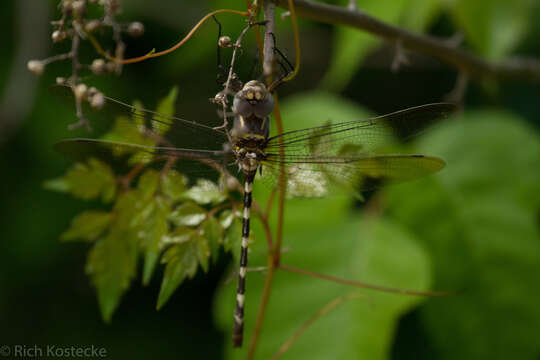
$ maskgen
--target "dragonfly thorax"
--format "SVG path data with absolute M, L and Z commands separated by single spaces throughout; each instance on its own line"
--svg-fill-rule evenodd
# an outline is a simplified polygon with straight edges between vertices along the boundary
M 254 174 L 260 165 L 261 161 L 265 159 L 266 156 L 264 150 L 266 143 L 266 138 L 260 135 L 250 134 L 238 139 L 234 146 L 234 153 L 240 170 L 246 175 Z
M 268 116 L 273 108 L 273 99 L 263 83 L 257 80 L 253 80 L 246 83 L 242 89 L 235 95 L 233 105 L 234 119 L 234 123 L 230 133 L 234 151 L 237 162 L 242 172 L 246 175 L 253 175 L 259 167 L 261 161 L 265 159 L 265 155 L 264 150 L 266 146 L 269 135 L 269 120 Z

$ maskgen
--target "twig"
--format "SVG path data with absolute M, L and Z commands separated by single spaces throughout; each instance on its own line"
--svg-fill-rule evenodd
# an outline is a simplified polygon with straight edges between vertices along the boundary
M 183 45 L 198 29 L 203 23 L 213 16 L 219 13 L 230 13 L 239 15 L 244 16 L 250 16 L 249 12 L 245 12 L 227 9 L 221 9 L 211 12 L 203 17 L 190 31 L 185 37 L 176 44 L 170 48 L 156 53 L 154 49 L 147 54 L 142 56 L 137 57 L 128 59 L 117 59 L 113 57 L 106 53 L 98 42 L 93 37 L 89 37 L 90 40 L 96 51 L 110 61 L 116 62 L 120 62 L 123 64 L 129 64 L 143 61 L 150 58 L 157 57 L 170 53 L 174 51 Z
M 280 164 L 278 210 L 275 245 L 271 250 L 267 258 L 268 272 L 265 282 L 253 333 L 248 350 L 247 359 L 253 359 L 260 335 L 266 311 L 272 288 L 272 284 L 275 270 L 280 260 L 283 231 L 285 196 L 286 173 L 282 164 Z M 271 34 L 267 38 L 268 29 L 273 27 L 274 16 L 266 18 L 269 12 L 268 8 L 273 8 L 270 1 L 265 1 L 263 11 L 265 15 L 265 20 L 268 20 L 265 27 L 265 39 L 270 39 L 271 42 L 265 41 L 264 44 L 263 54 L 268 53 L 268 47 L 273 54 L 274 43 Z M 273 93 L 274 101 L 274 118 L 278 134 L 282 133 L 283 129 L 277 93 Z M 267 85 L 272 83 L 271 76 L 267 76 L 266 79 Z M 284 157 L 284 150 L 280 145 L 280 157 Z M 283 139 L 280 138 L 280 144 Z
M 288 339 L 273 356 L 271 360 L 277 359 L 286 352 L 301 335 L 316 321 L 336 307 L 345 302 L 352 299 L 362 298 L 365 295 L 357 294 L 351 294 L 339 297 L 327 304 L 315 314 L 310 318 Z
M 293 272 L 330 281 L 357 287 L 391 293 L 401 294 L 405 295 L 437 297 L 442 296 L 456 295 L 460 291 L 419 291 L 387 287 L 350 280 L 340 278 L 328 275 L 318 273 L 307 270 L 292 267 L 280 264 L 278 268 L 286 271 Z
M 540 81 L 540 60 L 529 58 L 515 58 L 497 63 L 492 63 L 459 48 L 447 41 L 435 37 L 416 34 L 395 26 L 387 24 L 358 10 L 352 11 L 346 8 L 307 0 L 295 0 L 294 5 L 298 16 L 326 23 L 348 25 L 362 30 L 385 39 L 391 42 L 401 41 L 403 47 L 423 55 L 434 57 L 466 74 L 470 77 L 480 79 L 484 77 L 491 77 L 503 79 L 518 79 L 535 82 Z M 289 9 L 288 0 L 276 0 L 276 4 L 282 8 Z

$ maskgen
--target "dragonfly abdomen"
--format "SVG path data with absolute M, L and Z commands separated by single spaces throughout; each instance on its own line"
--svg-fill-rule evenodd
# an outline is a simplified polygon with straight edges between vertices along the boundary
M 253 177 L 251 177 L 246 179 L 244 190 L 244 204 L 242 230 L 242 237 L 240 259 L 240 265 L 239 269 L 235 311 L 234 316 L 235 323 L 233 333 L 233 343 L 236 348 L 242 346 L 243 338 L 244 317 L 245 289 L 245 284 L 247 268 L 248 245 L 250 229 L 250 214 L 252 199 L 252 185 Z

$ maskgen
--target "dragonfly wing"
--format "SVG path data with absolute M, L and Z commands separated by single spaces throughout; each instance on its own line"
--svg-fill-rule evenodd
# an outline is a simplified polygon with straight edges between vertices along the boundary
M 158 112 L 146 109 L 139 105 L 134 106 L 110 97 L 105 97 L 105 105 L 100 111 L 91 108 L 85 109 L 85 116 L 92 117 L 91 123 L 99 128 L 105 125 L 112 129 L 117 136 L 108 138 L 110 140 L 124 140 L 122 136 L 133 142 L 129 135 L 137 132 L 151 138 L 157 139 L 173 147 L 221 150 L 228 139 L 224 131 L 215 129 L 209 124 L 187 120 L 180 117 L 166 115 Z M 64 98 L 73 98 L 73 93 L 70 86 L 64 85 L 56 85 L 51 87 L 52 92 Z
M 131 144 L 112 141 L 95 139 L 78 138 L 61 141 L 54 145 L 55 150 L 78 162 L 85 162 L 91 158 L 96 158 L 104 161 L 120 171 L 126 171 L 137 164 L 160 168 L 167 163 L 169 167 L 174 168 L 187 175 L 195 177 L 213 177 L 220 172 L 230 175 L 237 175 L 233 171 L 235 167 L 233 153 L 224 150 L 218 151 L 184 149 L 180 148 L 152 146 L 137 144 Z
M 379 187 L 384 183 L 398 183 L 417 179 L 439 171 L 445 166 L 445 162 L 440 158 L 421 155 L 377 155 L 362 157 L 311 157 L 309 161 L 287 162 L 285 169 L 287 176 L 287 190 L 290 196 L 311 197 L 325 195 L 330 183 L 356 191 L 372 190 Z M 269 161 L 264 162 L 263 173 L 264 182 L 278 185 L 280 161 Z
M 269 156 L 278 156 L 280 149 L 283 149 L 285 154 L 284 158 L 285 162 L 294 162 L 295 158 L 317 156 L 321 155 L 330 156 L 340 156 L 353 152 L 357 154 L 371 154 L 383 151 L 398 140 L 405 141 L 420 133 L 427 127 L 450 114 L 456 110 L 456 105 L 449 103 L 434 103 L 411 108 L 368 119 L 332 124 L 287 132 L 269 139 L 266 149 Z

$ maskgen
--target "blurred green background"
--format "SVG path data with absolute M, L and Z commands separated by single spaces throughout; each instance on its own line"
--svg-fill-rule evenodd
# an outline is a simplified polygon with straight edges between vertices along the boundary
M 405 289 L 464 290 L 460 295 L 441 298 L 420 298 L 363 291 L 291 273 L 278 273 L 256 358 L 266 359 L 319 309 L 339 296 L 360 292 L 364 297 L 346 302 L 315 323 L 283 357 L 293 359 L 540 359 L 540 137 L 540 87 L 538 83 L 485 81 L 469 83 L 464 99 L 464 112 L 418 139 L 417 151 L 442 157 L 449 164 L 440 174 L 417 182 L 390 187 L 372 195 L 366 206 L 342 195 L 324 199 L 297 199 L 287 202 L 284 263 L 335 276 Z M 2 49 L 0 59 L 0 137 L 2 173 L 0 228 L 0 345 L 105 346 L 110 359 L 182 358 L 196 359 L 242 358 L 246 351 L 230 349 L 234 281 L 226 283 L 232 257 L 224 256 L 206 273 L 184 282 L 161 311 L 154 310 L 162 277 L 158 276 L 145 288 L 138 278 L 124 297 L 109 326 L 102 322 L 94 290 L 83 270 L 90 244 L 59 242 L 59 237 L 79 211 L 102 206 L 99 202 L 86 202 L 42 188 L 43 181 L 62 175 L 71 163 L 52 150 L 53 144 L 63 138 L 88 135 L 84 130 L 68 131 L 67 125 L 76 121 L 72 105 L 51 95 L 48 89 L 57 76 L 70 76 L 68 62 L 49 65 L 40 78 L 26 71 L 26 61 L 65 52 L 68 44 L 51 45 L 49 21 L 60 17 L 56 1 L 10 0 L 0 3 Z M 395 48 L 354 30 L 300 20 L 302 67 L 298 78 L 280 88 L 282 112 L 286 128 L 313 126 L 318 122 L 350 120 L 444 99 L 455 86 L 456 71 L 435 60 L 408 53 L 409 63 L 396 72 L 390 71 Z M 495 62 L 515 55 L 540 58 L 540 4 L 534 0 L 462 0 L 358 0 L 359 8 L 385 21 L 416 31 L 443 37 L 463 34 L 463 47 Z M 207 101 L 216 94 L 216 25 L 209 21 L 186 45 L 172 55 L 125 67 L 121 77 L 107 76 L 93 79 L 106 94 L 129 102 L 140 98 L 150 109 L 177 84 L 179 88 L 177 113 L 187 119 L 217 119 L 214 106 Z M 163 1 L 156 3 L 132 0 L 123 2 L 122 20 L 144 22 L 147 33 L 137 40 L 126 38 L 128 57 L 169 47 L 206 13 L 217 8 L 243 9 L 244 1 Z M 250 337 L 264 278 L 260 273 L 249 275 L 246 336 Z M 289 21 L 278 20 L 276 35 L 279 48 L 291 59 L 295 58 Z M 265 265 L 264 243 L 259 224 L 253 224 L 256 240 L 251 253 L 250 266 Z M 235 38 L 245 23 L 233 15 L 221 15 L 224 32 Z M 250 39 L 241 59 L 241 76 L 247 76 L 255 49 Z M 82 55 L 88 64 L 96 56 L 85 42 Z M 255 195 L 263 199 L 268 191 L 257 186 Z

